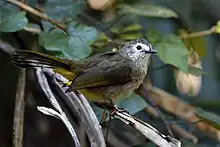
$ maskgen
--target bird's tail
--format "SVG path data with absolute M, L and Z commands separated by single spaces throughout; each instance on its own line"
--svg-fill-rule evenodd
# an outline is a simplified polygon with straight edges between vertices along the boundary
M 17 66 L 23 68 L 32 67 L 36 67 L 53 68 L 58 68 L 56 67 L 62 68 L 68 70 L 70 70 L 71 66 L 72 65 L 64 61 L 64 60 L 57 58 L 53 56 L 48 55 L 41 53 L 33 51 L 23 50 L 17 50 L 13 53 L 11 61 Z
M 33 67 L 37 67 L 52 68 L 56 70 L 59 73 L 70 79 L 72 78 L 74 73 L 72 73 L 71 68 L 73 63 L 68 62 L 68 60 L 64 60 L 57 58 L 53 56 L 48 55 L 41 53 L 33 51 L 25 50 L 16 50 L 12 55 L 12 61 L 15 65 L 16 66 L 23 68 Z

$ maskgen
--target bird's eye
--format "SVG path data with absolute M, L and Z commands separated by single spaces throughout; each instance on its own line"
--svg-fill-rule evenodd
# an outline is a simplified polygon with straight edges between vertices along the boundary
M 143 48 L 139 45 L 135 48 L 137 48 L 137 50 L 141 50 Z

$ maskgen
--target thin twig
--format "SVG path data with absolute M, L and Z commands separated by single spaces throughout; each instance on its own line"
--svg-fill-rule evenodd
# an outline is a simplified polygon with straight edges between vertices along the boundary
M 24 120 L 25 104 L 24 100 L 25 94 L 25 86 L 26 78 L 25 69 L 22 69 L 20 72 L 18 80 L 16 96 L 15 101 L 14 117 L 13 124 L 13 143 L 14 147 L 23 147 L 23 128 Z
M 13 46 L 6 42 L 0 39 L 0 49 L 9 54 L 11 54 L 17 49 L 13 47 Z
M 60 116 L 59 118 L 63 121 L 68 130 L 72 137 L 74 142 L 74 144 L 76 147 L 80 147 L 80 144 L 78 138 L 74 129 L 69 119 L 66 114 L 63 110 L 59 104 L 59 103 L 56 99 L 52 91 L 53 90 L 51 90 L 46 77 L 42 69 L 40 68 L 35 68 L 37 69 L 36 74 L 38 78 L 39 83 L 42 89 L 50 102 L 53 106 L 58 112 Z
M 183 39 L 189 39 L 197 37 L 206 36 L 216 32 L 216 28 L 218 27 L 214 26 L 213 27 L 207 30 L 202 31 L 193 33 L 186 35 L 181 35 L 180 38 Z
M 19 1 L 15 0 L 5 0 L 19 7 L 28 12 L 41 18 L 42 19 L 47 21 L 51 23 L 64 31 L 66 31 L 66 27 L 65 24 L 64 24 L 60 22 L 56 22 L 58 21 L 54 20 L 46 15 L 47 14 L 44 14 L 37 10 Z
M 126 124 L 129 125 L 137 130 L 148 139 L 157 145 L 161 147 L 179 147 L 181 146 L 181 142 L 174 138 L 169 136 L 170 135 L 165 135 L 159 132 L 159 131 L 149 124 L 131 115 L 124 111 L 119 111 L 115 110 L 115 107 L 110 105 L 109 104 L 104 102 L 103 103 L 99 102 L 97 106 L 101 106 L 99 107 L 104 108 L 113 114 L 112 115 L 112 116 Z M 115 113 L 112 113 L 113 112 Z
M 77 95 L 73 92 L 66 94 L 65 91 L 67 87 L 62 88 L 62 86 L 58 84 L 58 83 L 54 78 L 50 80 L 51 82 L 51 86 L 54 86 L 59 97 L 63 99 L 61 100 L 68 106 L 69 110 L 72 114 L 76 114 L 77 119 L 80 120 L 80 123 L 84 128 L 90 141 L 90 143 L 91 147 L 106 147 L 106 146 L 103 134 L 97 118 L 88 102 L 85 97 L 81 95 L 82 94 Z M 44 69 L 44 72 L 48 74 L 50 77 L 54 77 L 58 80 L 62 82 L 69 81 L 66 79 L 62 76 L 56 73 L 56 75 L 52 70 L 46 69 Z

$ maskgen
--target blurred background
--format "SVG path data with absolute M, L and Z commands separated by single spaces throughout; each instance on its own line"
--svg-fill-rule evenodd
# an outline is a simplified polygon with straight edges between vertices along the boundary
M 4 47 L 9 44 L 18 49 L 28 49 L 35 50 L 54 55 L 61 58 L 66 58 L 76 60 L 84 58 L 90 55 L 111 50 L 116 47 L 115 44 L 120 45 L 130 40 L 142 37 L 147 38 L 152 44 L 155 49 L 159 52 L 158 56 L 153 56 L 151 62 L 148 78 L 152 85 L 175 96 L 177 105 L 164 95 L 156 103 L 167 101 L 170 108 L 169 112 L 163 104 L 158 104 L 167 120 L 179 126 L 190 134 L 189 136 L 177 134 L 175 137 L 182 141 L 183 145 L 187 147 L 198 146 L 216 147 L 220 146 L 220 74 L 220 40 L 219 36 L 220 30 L 220 15 L 219 10 L 220 4 L 220 0 L 187 0 L 183 1 L 175 0 L 89 0 L 85 1 L 81 0 L 21 0 L 20 2 L 37 9 L 42 13 L 46 13 L 49 17 L 68 26 L 68 39 L 56 32 L 62 32 L 62 27 L 58 29 L 55 25 L 44 20 L 31 13 L 24 13 L 21 8 L 11 4 L 8 0 L 1 0 L 0 5 L 0 63 L 1 67 L 0 71 L 0 91 L 1 95 L 0 112 L 0 147 L 6 147 L 13 146 L 13 123 L 15 107 L 15 100 L 19 73 L 19 69 L 14 66 L 10 61 L 9 47 Z M 52 107 L 45 96 L 36 79 L 34 70 L 26 71 L 25 87 L 24 126 L 23 145 L 26 147 L 45 147 L 50 146 L 57 147 L 61 146 L 65 147 L 74 145 L 67 130 L 60 120 L 44 115 L 36 110 L 36 106 L 43 105 L 43 106 Z M 139 133 L 135 130 L 114 119 L 110 131 L 110 141 L 107 146 L 131 146 L 140 147 L 155 146 Z M 150 123 L 163 132 L 167 134 L 164 124 L 160 118 L 150 115 L 147 106 L 152 107 L 151 103 L 136 95 L 133 95 L 128 99 L 118 103 L 119 106 L 129 110 L 133 114 L 139 118 Z M 191 106 L 195 110 L 196 116 L 207 123 L 207 126 L 199 127 L 183 115 L 193 110 L 187 106 L 185 112 L 181 111 L 179 116 L 174 112 L 186 107 L 182 104 L 183 101 Z M 100 117 L 100 110 L 94 109 L 98 117 Z M 107 41 L 109 37 L 113 41 L 113 45 Z M 152 92 L 149 91 L 150 97 L 155 98 Z M 212 132 L 209 127 L 214 128 Z M 106 122 L 105 128 L 108 126 Z M 177 106 L 184 106 L 181 108 Z

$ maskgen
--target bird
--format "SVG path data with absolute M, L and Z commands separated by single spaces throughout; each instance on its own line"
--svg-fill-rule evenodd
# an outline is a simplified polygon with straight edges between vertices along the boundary
M 12 61 L 17 67 L 24 68 L 35 67 L 52 68 L 55 72 L 59 73 L 71 81 L 71 83 L 65 92 L 78 91 L 84 95 L 85 95 L 88 100 L 96 102 L 100 102 L 108 100 L 113 104 L 118 100 L 122 98 L 128 97 L 134 91 L 138 88 L 143 81 L 146 75 L 148 70 L 149 60 L 150 56 L 158 52 L 152 48 L 151 44 L 147 40 L 143 38 L 138 38 L 140 39 L 133 40 L 127 43 L 116 52 L 115 51 L 107 52 L 90 56 L 86 58 L 78 60 L 72 60 L 62 59 L 35 51 L 27 50 L 16 50 L 12 55 Z

